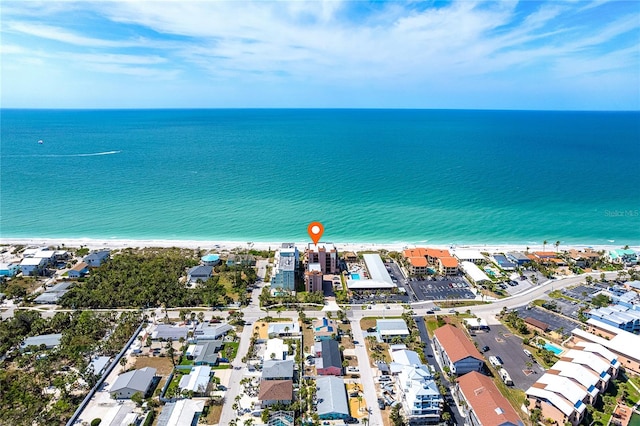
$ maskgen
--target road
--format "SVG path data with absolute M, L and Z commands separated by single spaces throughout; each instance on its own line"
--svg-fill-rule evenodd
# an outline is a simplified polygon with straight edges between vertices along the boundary
M 374 426 L 382 426 L 383 424 L 381 412 L 378 406 L 377 401 L 376 385 L 373 378 L 373 371 L 370 365 L 369 359 L 364 342 L 364 337 L 359 320 L 350 319 L 353 337 L 358 343 L 355 348 L 355 353 L 357 357 L 360 371 L 360 379 L 366 403 L 370 413 L 369 420 L 369 425 Z
M 253 326 L 257 320 L 265 316 L 265 311 L 261 310 L 259 306 L 259 297 L 264 286 L 269 285 L 262 280 L 265 278 L 267 261 L 260 259 L 257 263 L 258 279 L 257 288 L 252 291 L 251 300 L 250 304 L 242 310 L 245 323 L 240 339 L 238 350 L 235 358 L 232 363 L 231 375 L 225 397 L 225 403 L 223 406 L 219 424 L 224 425 L 230 424 L 231 420 L 237 418 L 236 412 L 232 408 L 235 397 L 240 394 L 241 387 L 240 382 L 244 375 L 246 364 L 241 361 L 247 354 L 252 336 L 252 332 Z M 294 312 L 295 319 L 299 313 Z
M 461 414 L 451 395 L 451 390 L 453 386 L 446 378 L 446 376 L 443 372 L 435 357 L 431 342 L 428 336 L 426 325 L 422 316 L 415 316 L 414 318 L 420 334 L 421 340 L 426 343 L 424 351 L 429 364 L 435 367 L 436 371 L 440 373 L 442 383 L 447 390 L 447 394 L 443 396 L 447 402 L 452 414 L 452 419 L 455 420 L 455 424 L 460 425 L 464 424 L 464 419 Z
M 584 281 L 587 274 L 598 278 L 600 273 L 583 274 L 571 277 L 548 281 L 519 294 L 495 301 L 489 304 L 478 305 L 455 309 L 461 313 L 468 309 L 474 314 L 486 320 L 490 324 L 499 324 L 499 321 L 494 317 L 504 308 L 509 309 L 527 305 L 534 300 L 541 298 L 547 293 L 552 291 L 561 289 L 578 284 Z M 617 277 L 617 271 L 605 273 L 606 279 L 611 279 Z

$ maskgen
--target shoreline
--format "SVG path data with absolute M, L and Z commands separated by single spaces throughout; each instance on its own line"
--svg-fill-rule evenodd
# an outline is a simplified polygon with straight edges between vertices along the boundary
M 182 239 L 178 240 L 164 239 L 117 239 L 95 238 L 0 238 L 0 245 L 51 246 L 61 246 L 78 248 L 83 246 L 92 250 L 99 249 L 149 248 L 153 247 L 166 248 L 174 247 L 192 249 L 200 249 L 208 251 L 231 251 L 236 249 L 245 250 L 249 249 L 258 250 L 277 250 L 283 243 L 292 241 L 268 242 L 258 242 L 219 240 L 190 240 Z M 321 242 L 334 244 L 339 251 L 353 251 L 374 250 L 401 251 L 406 248 L 427 247 L 442 249 L 467 249 L 487 252 L 524 251 L 528 247 L 530 251 L 543 251 L 543 244 L 492 243 L 480 244 L 431 244 L 427 242 L 413 243 L 404 242 L 392 243 L 360 242 L 343 242 L 321 241 Z M 591 248 L 595 250 L 606 250 L 624 247 L 616 244 L 599 245 L 579 244 L 560 244 L 558 251 L 564 251 L 570 249 L 578 249 Z M 550 241 L 546 246 L 545 251 L 556 251 L 555 245 Z M 303 251 L 309 242 L 297 242 L 293 243 Z M 629 246 L 633 250 L 640 251 L 640 246 Z

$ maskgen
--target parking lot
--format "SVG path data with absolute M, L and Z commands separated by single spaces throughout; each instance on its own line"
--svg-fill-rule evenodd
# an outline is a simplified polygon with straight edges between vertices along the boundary
M 468 283 L 462 277 L 447 277 L 445 278 L 440 277 L 429 280 L 421 280 L 413 279 L 409 280 L 408 284 L 419 300 L 442 300 L 442 301 L 454 299 L 475 299 L 475 294 L 471 291 Z
M 538 307 L 535 306 L 530 309 L 526 309 L 526 307 L 522 307 L 517 309 L 519 316 L 524 319 L 530 317 L 548 324 L 551 330 L 556 331 L 562 329 L 565 334 L 570 332 L 570 331 L 581 324 L 577 321 L 575 322 L 569 319 Z
M 565 289 L 562 293 L 572 298 L 583 301 L 590 301 L 592 296 L 596 293 L 602 290 L 602 288 L 594 286 L 579 285 L 579 286 L 572 288 Z
M 432 277 L 426 280 L 419 280 L 416 278 L 411 278 L 405 279 L 402 274 L 398 265 L 394 263 L 387 263 L 388 269 L 391 276 L 396 282 L 399 288 L 403 288 L 414 301 L 439 301 L 466 299 L 475 299 L 475 295 L 470 289 L 470 285 L 463 277 Z
M 490 349 L 484 353 L 486 360 L 490 356 L 499 356 L 503 362 L 503 367 L 509 374 L 516 388 L 527 390 L 545 370 L 524 353 L 521 339 L 511 334 L 506 327 L 499 325 L 493 325 L 489 331 L 478 331 L 473 333 L 472 338 L 478 343 L 478 348 L 482 348 L 487 345 Z M 486 365 L 491 365 L 487 361 Z

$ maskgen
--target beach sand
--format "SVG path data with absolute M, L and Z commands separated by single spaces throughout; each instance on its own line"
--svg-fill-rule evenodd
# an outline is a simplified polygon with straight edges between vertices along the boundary
M 79 238 L 0 238 L 0 245 L 21 245 L 37 247 L 52 246 L 71 247 L 78 248 L 82 246 L 92 250 L 108 248 L 113 249 L 155 247 L 174 247 L 196 249 L 217 252 L 252 249 L 257 250 L 270 250 L 275 251 L 285 241 L 277 242 L 220 241 L 212 240 L 177 240 L 155 239 L 101 239 Z M 493 253 L 513 251 L 524 251 L 528 247 L 530 251 L 542 251 L 543 245 L 508 244 L 460 245 L 451 246 L 451 245 L 397 243 L 385 243 L 365 242 L 349 243 L 333 242 L 339 252 L 350 251 L 401 251 L 406 248 L 427 247 L 442 249 L 473 249 L 485 252 Z M 605 250 L 621 247 L 616 245 L 572 245 L 560 244 L 559 251 L 567 250 L 571 248 L 580 249 L 589 247 L 598 250 Z M 547 251 L 557 251 L 554 242 L 549 242 L 543 249 Z M 309 242 L 294 242 L 301 251 L 305 249 Z M 634 251 L 640 250 L 640 246 L 634 247 Z M 332 243 L 328 241 L 324 243 Z

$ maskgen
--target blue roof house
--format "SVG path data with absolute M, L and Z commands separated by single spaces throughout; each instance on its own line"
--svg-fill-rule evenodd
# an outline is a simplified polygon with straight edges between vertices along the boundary
M 95 251 L 84 257 L 83 261 L 92 267 L 97 267 L 101 266 L 104 262 L 108 260 L 110 255 L 110 250 L 101 250 L 99 251 Z

